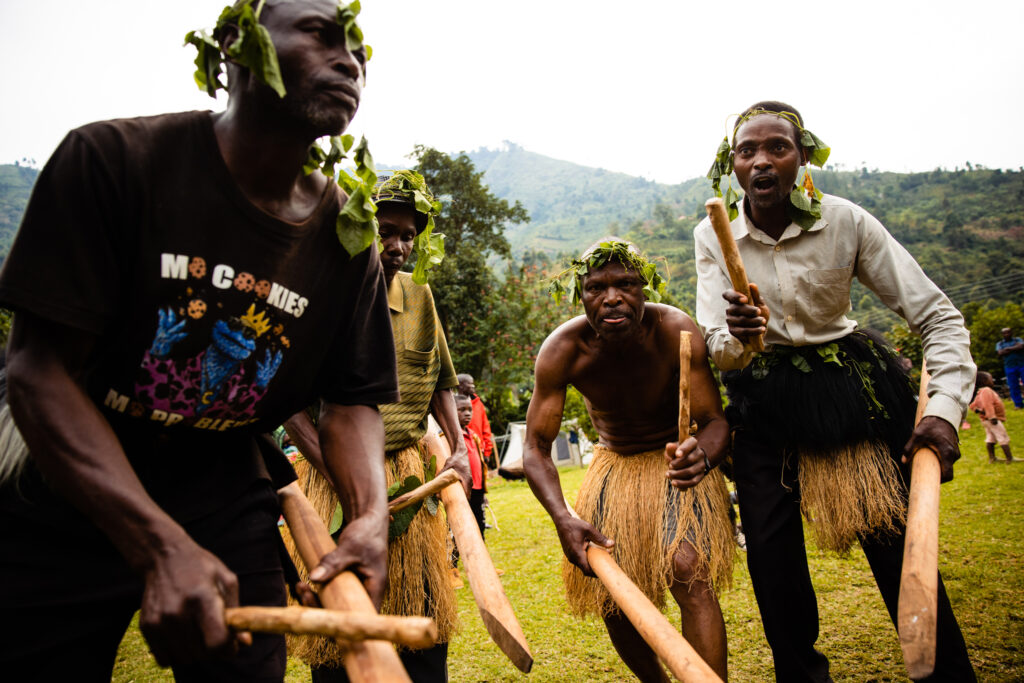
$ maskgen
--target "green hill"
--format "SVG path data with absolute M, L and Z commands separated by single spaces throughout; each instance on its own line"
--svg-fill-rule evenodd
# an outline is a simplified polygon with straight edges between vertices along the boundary
M 39 170 L 16 163 L 12 165 L 0 165 L 0 261 L 5 257 L 9 250 L 15 234 L 19 225 L 33 185 Z
M 961 306 L 970 301 L 1019 299 L 1024 287 L 1024 170 L 1008 171 L 975 168 L 908 174 L 872 171 L 814 171 L 815 184 L 823 191 L 850 199 L 872 212 L 919 261 L 929 276 Z M 497 197 L 520 201 L 531 213 L 531 223 L 512 228 L 507 235 L 516 251 L 541 251 L 549 255 L 574 254 L 599 237 L 611 233 L 628 235 L 653 256 L 664 258 L 671 277 L 669 290 L 676 303 L 692 311 L 695 280 L 691 231 L 704 215 L 703 202 L 711 195 L 709 181 L 699 177 L 674 186 L 556 160 L 508 144 L 504 150 L 479 150 L 468 153 Z M 897 319 L 857 282 L 853 292 L 854 313 L 863 322 L 886 330 Z

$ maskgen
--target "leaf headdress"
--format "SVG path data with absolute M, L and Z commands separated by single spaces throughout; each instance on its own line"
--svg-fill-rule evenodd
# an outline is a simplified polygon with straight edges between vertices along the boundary
M 634 270 L 644 282 L 643 291 L 648 301 L 656 303 L 661 301 L 666 288 L 666 282 L 657 271 L 655 264 L 650 261 L 631 243 L 613 238 L 602 241 L 571 262 L 570 266 L 552 278 L 549 288 L 549 292 L 558 304 L 562 298 L 569 291 L 571 304 L 575 305 L 582 300 L 582 279 L 592 270 L 601 268 L 614 259 L 627 268 Z
M 414 242 L 417 258 L 412 277 L 416 284 L 426 284 L 429 270 L 443 261 L 445 255 L 444 234 L 434 232 L 434 218 L 440 214 L 441 204 L 430 192 L 422 175 L 416 171 L 406 170 L 399 170 L 388 176 L 382 176 L 373 194 L 373 200 L 375 204 L 392 201 L 411 205 L 417 213 L 425 216 L 425 226 L 419 230 Z
M 734 220 L 739 214 L 738 204 L 742 197 L 731 185 L 731 175 L 733 171 L 733 149 L 735 145 L 735 133 L 744 122 L 758 115 L 771 114 L 785 119 L 794 125 L 800 133 L 800 145 L 807 152 L 807 164 L 823 167 L 830 155 L 830 147 L 813 133 L 804 127 L 793 113 L 786 111 L 774 111 L 762 108 L 757 108 L 738 118 L 733 128 L 733 140 L 731 145 L 728 136 L 724 137 L 717 150 L 714 161 L 706 176 L 712 181 L 712 186 L 715 196 L 723 198 L 728 210 L 730 220 Z M 803 230 L 810 229 L 821 216 L 821 192 L 815 188 L 809 169 L 805 167 L 802 179 L 790 194 L 789 217 Z M 721 189 L 721 180 L 724 176 L 729 184 L 724 195 Z

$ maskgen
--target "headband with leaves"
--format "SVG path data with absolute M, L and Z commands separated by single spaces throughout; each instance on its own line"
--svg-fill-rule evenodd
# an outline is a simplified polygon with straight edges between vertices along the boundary
M 443 261 L 445 255 L 444 234 L 433 232 L 435 226 L 434 218 L 440 214 L 442 206 L 429 191 L 422 175 L 416 171 L 406 170 L 398 170 L 384 180 L 375 188 L 373 198 L 375 203 L 395 201 L 410 205 L 418 212 L 427 216 L 426 227 L 416 235 L 414 246 L 417 255 L 417 261 L 412 275 L 413 281 L 417 284 L 426 284 L 429 270 Z
M 268 30 L 258 21 L 266 0 L 241 0 L 224 8 L 212 32 L 206 30 L 190 31 L 185 37 L 185 45 L 193 45 L 197 49 L 195 81 L 199 88 L 215 98 L 219 89 L 228 90 L 221 78 L 224 63 L 229 60 L 249 70 L 255 78 L 274 90 L 282 99 L 286 92 L 281 76 L 276 51 Z M 356 167 L 352 174 L 344 172 L 337 174 L 337 182 L 350 197 L 337 217 L 336 229 L 339 240 L 351 257 L 360 253 L 372 243 L 377 233 L 376 208 L 371 197 L 377 174 L 364 137 L 352 153 Z M 328 151 L 314 143 L 310 148 L 304 170 L 307 175 L 317 170 L 334 179 L 336 165 L 347 156 L 355 141 L 351 135 L 330 136 Z M 363 32 L 355 21 L 361 9 L 359 0 L 354 0 L 350 4 L 338 3 L 336 22 L 345 29 L 347 47 L 351 52 L 365 47 L 367 61 L 372 55 L 371 47 L 363 43 Z M 237 26 L 239 37 L 229 46 L 223 49 L 219 40 L 227 25 Z
M 786 111 L 779 112 L 758 108 L 739 118 L 733 128 L 733 143 L 725 136 L 719 146 L 713 163 L 706 176 L 712 181 L 712 186 L 715 196 L 722 197 L 728 208 L 730 220 L 734 220 L 739 214 L 738 204 L 743 197 L 735 191 L 731 184 L 731 175 L 733 171 L 733 149 L 735 142 L 735 133 L 744 122 L 758 115 L 771 114 L 785 119 L 794 125 L 800 133 L 800 145 L 807 153 L 807 164 L 823 167 L 830 155 L 830 148 L 812 132 L 802 126 L 794 114 Z M 791 192 L 789 212 L 791 220 L 804 230 L 811 228 L 821 217 L 821 192 L 815 188 L 809 169 L 805 167 L 803 178 Z M 728 179 L 727 189 L 723 196 L 720 184 L 723 177 Z
M 570 266 L 552 278 L 549 291 L 556 303 L 560 303 L 567 290 L 571 296 L 571 304 L 575 305 L 582 300 L 583 277 L 593 270 L 599 269 L 614 259 L 627 268 L 635 271 L 644 283 L 643 291 L 648 301 L 656 303 L 661 301 L 666 288 L 666 282 L 657 271 L 656 266 L 641 254 L 633 244 L 613 239 L 604 241 L 571 262 Z

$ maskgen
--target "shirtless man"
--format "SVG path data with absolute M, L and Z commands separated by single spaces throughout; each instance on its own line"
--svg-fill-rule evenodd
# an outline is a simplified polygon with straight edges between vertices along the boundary
M 732 533 L 726 514 L 726 494 L 721 474 L 713 470 L 727 454 L 728 430 L 700 331 L 691 319 L 679 309 L 646 300 L 657 292 L 661 281 L 652 268 L 646 279 L 643 274 L 648 263 L 632 244 L 608 237 L 589 248 L 571 267 L 573 298 L 581 300 L 586 313 L 561 325 L 544 341 L 536 363 L 536 387 L 528 410 L 524 468 L 531 487 L 554 521 L 567 561 L 563 572 L 570 606 L 575 614 L 597 614 L 603 618 L 613 645 L 629 668 L 643 681 L 668 680 L 654 653 L 594 577 L 585 554 L 588 541 L 611 549 L 620 566 L 656 605 L 663 606 L 667 587 L 681 608 L 683 634 L 720 677 L 726 678 L 726 633 L 714 586 L 728 580 L 732 550 Z M 576 504 L 582 519 L 574 519 L 568 511 L 550 451 L 560 427 L 567 386 L 571 384 L 581 391 L 600 439 Z M 692 372 L 690 378 L 691 412 L 698 431 L 680 445 L 677 441 L 680 330 L 691 331 Z

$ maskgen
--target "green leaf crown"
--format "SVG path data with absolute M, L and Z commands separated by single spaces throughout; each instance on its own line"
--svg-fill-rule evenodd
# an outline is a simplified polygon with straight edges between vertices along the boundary
M 614 238 L 608 238 L 589 249 L 580 257 L 572 261 L 570 266 L 551 279 L 549 291 L 556 303 L 560 303 L 566 292 L 570 293 L 572 306 L 578 304 L 582 298 L 583 278 L 592 270 L 599 269 L 613 260 L 620 262 L 624 267 L 635 271 L 644 283 L 643 291 L 648 301 L 656 303 L 661 301 L 666 288 L 666 281 L 657 271 L 655 264 L 647 259 L 632 243 Z
M 712 183 L 712 188 L 716 197 L 722 197 L 728 209 L 730 220 L 735 220 L 739 213 L 738 203 L 743 197 L 732 188 L 731 177 L 734 168 L 733 161 L 733 149 L 735 145 L 735 135 L 740 126 L 753 117 L 765 114 L 771 114 L 785 119 L 794 125 L 800 133 L 800 143 L 806 154 L 808 164 L 823 167 L 830 155 L 830 147 L 814 134 L 803 126 L 792 112 L 784 111 L 771 111 L 760 107 L 738 118 L 733 128 L 733 139 L 731 145 L 728 136 L 724 137 L 718 148 L 712 165 L 707 174 Z M 804 230 L 810 229 L 821 216 L 821 192 L 815 188 L 809 169 L 805 167 L 803 178 L 791 192 L 789 212 L 791 219 Z M 724 176 L 727 180 L 727 188 L 724 195 L 721 188 L 721 180 Z
M 390 176 L 382 175 L 378 177 L 378 184 L 374 189 L 373 200 L 376 204 L 392 201 L 411 205 L 417 213 L 426 215 L 425 227 L 418 231 L 414 243 L 417 259 L 412 278 L 416 284 L 426 284 L 428 277 L 428 271 L 442 262 L 445 256 L 444 235 L 440 233 L 434 233 L 434 218 L 440 214 L 442 205 L 430 192 L 421 173 L 410 170 L 396 170 Z

